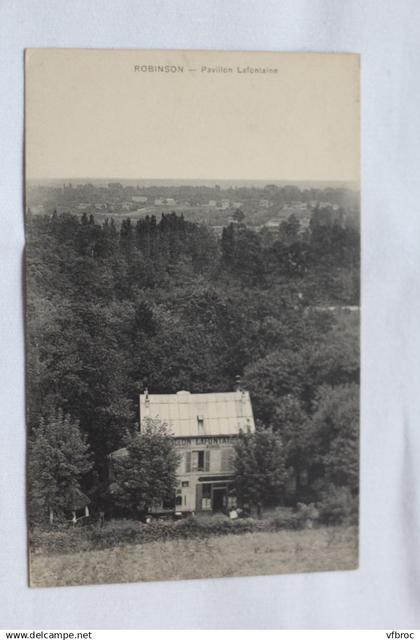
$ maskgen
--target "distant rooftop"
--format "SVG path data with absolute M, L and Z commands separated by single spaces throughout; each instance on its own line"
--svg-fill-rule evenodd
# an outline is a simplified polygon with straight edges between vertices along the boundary
M 248 391 L 242 391 L 211 393 L 191 393 L 187 391 L 180 391 L 175 394 L 140 394 L 140 418 L 141 422 L 145 417 L 157 418 L 166 423 L 175 437 L 222 436 L 237 435 L 240 431 L 251 432 L 255 431 L 255 425 L 250 397 Z

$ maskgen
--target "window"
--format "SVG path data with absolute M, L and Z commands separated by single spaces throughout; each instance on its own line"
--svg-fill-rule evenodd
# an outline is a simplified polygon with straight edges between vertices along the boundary
M 183 496 L 180 495 L 176 496 L 176 505 L 182 505 L 182 497 Z
M 211 498 L 211 484 L 203 484 L 202 487 L 202 497 L 205 498 Z
M 211 503 L 211 484 L 203 484 L 202 487 L 202 492 L 201 509 L 204 511 L 210 511 L 212 506 Z
M 210 451 L 208 450 L 202 450 L 198 451 L 191 451 L 191 472 L 202 471 L 208 471 L 209 467 Z
M 182 481 L 182 487 L 189 487 L 189 481 Z

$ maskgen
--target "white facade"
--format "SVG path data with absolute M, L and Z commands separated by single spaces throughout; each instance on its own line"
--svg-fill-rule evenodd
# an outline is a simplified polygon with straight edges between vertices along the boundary
M 255 426 L 249 392 L 239 390 L 234 392 L 219 393 L 193 394 L 187 391 L 181 391 L 175 394 L 141 394 L 140 399 L 140 422 L 146 418 L 158 419 L 167 424 L 174 437 L 180 458 L 177 474 L 176 512 L 226 511 L 236 499 L 231 495 L 233 469 L 234 443 L 241 431 L 251 433 L 255 431 Z

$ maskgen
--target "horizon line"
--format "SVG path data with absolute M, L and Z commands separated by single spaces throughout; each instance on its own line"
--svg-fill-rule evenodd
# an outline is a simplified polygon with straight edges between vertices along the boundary
M 263 183 L 267 184 L 278 183 L 290 184 L 305 183 L 343 184 L 352 185 L 360 185 L 360 180 L 352 179 L 319 179 L 301 178 L 297 179 L 285 178 L 187 178 L 140 178 L 118 177 L 105 176 L 103 177 L 61 177 L 27 177 L 24 183 L 37 182 L 55 182 L 74 183 L 72 182 L 85 183 L 98 181 L 119 182 L 147 182 L 174 183 L 174 182 L 191 184 L 194 183 L 214 183 L 215 185 L 219 183 L 233 183 L 237 182 L 250 183 Z

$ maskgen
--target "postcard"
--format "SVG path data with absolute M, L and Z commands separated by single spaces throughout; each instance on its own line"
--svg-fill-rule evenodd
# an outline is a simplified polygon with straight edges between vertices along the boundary
M 78 49 L 29 49 L 26 53 L 25 120 L 25 172 L 28 472 L 28 515 L 31 587 L 281 574 L 358 568 L 359 438 L 360 209 L 359 58 L 358 54 Z

